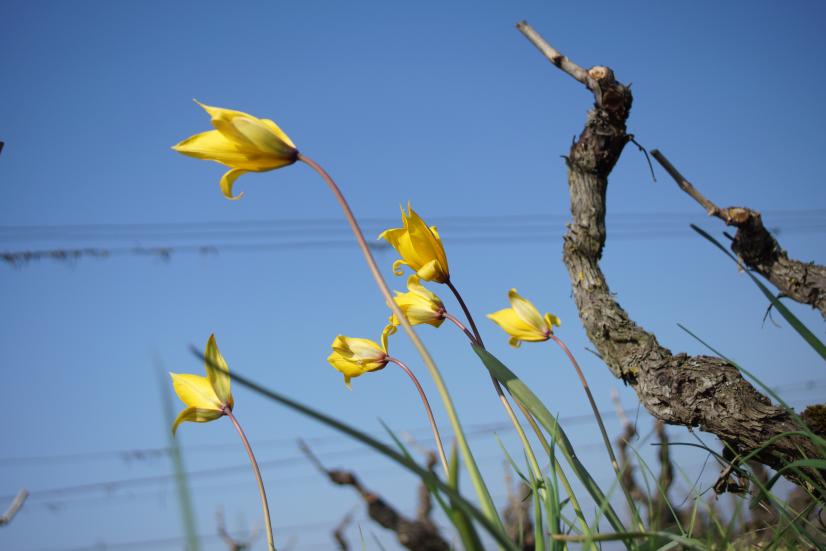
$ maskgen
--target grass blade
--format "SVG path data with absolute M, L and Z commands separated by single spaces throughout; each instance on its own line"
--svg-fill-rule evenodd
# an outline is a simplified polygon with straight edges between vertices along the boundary
M 826 346 L 777 298 L 771 292 L 749 269 L 744 269 L 745 272 L 763 293 L 773 306 L 815 351 L 826 361 Z M 736 263 L 740 265 L 738 261 L 722 244 L 709 234 L 697 226 L 691 224 L 692 229 L 717 247 Z

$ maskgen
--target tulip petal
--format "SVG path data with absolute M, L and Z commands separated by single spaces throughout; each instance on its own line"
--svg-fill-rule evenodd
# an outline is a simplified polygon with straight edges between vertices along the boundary
M 229 166 L 233 166 L 249 160 L 249 155 L 217 130 L 212 130 L 191 136 L 171 147 L 176 151 L 195 158 L 218 161 Z
M 433 281 L 442 282 L 447 280 L 440 280 L 444 272 L 439 264 L 438 260 L 434 259 L 420 267 L 416 272 L 416 275 L 427 281 Z
M 517 293 L 516 289 L 509 290 L 509 299 L 512 307 L 519 317 L 539 332 L 543 332 L 548 329 L 541 315 L 534 305 L 529 301 L 523 298 Z
M 400 276 L 404 275 L 404 271 L 402 267 L 408 265 L 408 263 L 402 259 L 397 259 L 392 265 L 392 270 L 395 276 Z
M 172 427 L 172 433 L 175 434 L 179 425 L 184 422 L 208 422 L 219 418 L 224 415 L 221 411 L 217 411 L 212 409 L 202 409 L 192 407 L 182 410 L 175 420 Z
M 554 325 L 558 327 L 561 326 L 561 319 L 556 316 L 549 313 L 545 313 L 544 319 L 548 327 L 552 329 Z
M 242 192 L 237 195 L 232 195 L 232 189 L 236 179 L 240 176 L 250 171 L 247 170 L 235 168 L 225 173 L 222 177 L 220 183 L 221 190 L 226 198 L 232 200 L 237 200 L 244 196 L 244 192 Z
M 210 409 L 220 411 L 222 406 L 208 378 L 192 374 L 181 374 L 169 373 L 173 381 L 173 386 L 176 393 L 181 400 L 190 408 Z
M 253 145 L 249 139 L 233 125 L 233 120 L 238 117 L 247 118 L 256 118 L 251 115 L 240 111 L 205 105 L 194 99 L 194 101 L 200 106 L 211 116 L 211 122 L 217 131 L 224 135 L 228 140 L 243 148 L 247 148 Z
M 206 346 L 205 355 L 205 366 L 208 379 L 219 401 L 223 404 L 228 405 L 231 409 L 233 405 L 233 399 L 230 389 L 230 379 L 228 366 L 218 347 L 213 333 L 210 337 Z
M 510 342 L 512 346 L 516 346 L 513 340 L 536 342 L 547 340 L 548 336 L 544 332 L 537 329 L 523 320 L 513 308 L 505 308 L 486 316 L 493 321 L 503 329 L 506 333 L 512 337 Z
M 273 132 L 284 142 L 294 149 L 297 149 L 295 145 L 287 135 L 281 129 L 274 121 L 267 119 L 259 119 L 259 121 L 265 125 Z
M 271 154 L 284 159 L 294 159 L 297 152 L 294 147 L 286 143 L 266 125 L 261 121 L 253 117 L 236 117 L 231 122 L 235 129 L 239 132 L 260 151 Z
M 384 350 L 386 353 L 388 350 L 388 340 L 391 335 L 395 334 L 397 330 L 396 325 L 397 325 L 395 315 L 391 315 L 389 319 L 389 323 L 383 330 L 381 336 L 381 343 Z

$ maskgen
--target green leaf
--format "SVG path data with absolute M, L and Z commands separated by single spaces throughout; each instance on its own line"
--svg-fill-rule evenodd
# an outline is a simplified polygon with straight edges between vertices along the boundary
M 434 474 L 385 444 L 368 435 L 317 410 L 267 388 L 237 373 L 228 374 L 233 381 L 269 399 L 277 402 L 291 409 L 316 420 L 363 443 L 407 469 L 420 477 L 424 484 L 431 485 L 447 495 L 457 508 L 480 523 L 495 541 L 508 551 L 520 551 L 503 531 L 493 524 L 491 520 L 463 497 L 454 489 L 442 481 Z M 192 347 L 191 352 L 205 362 L 205 357 L 196 348 Z
M 777 481 L 783 474 L 784 472 L 792 469 L 805 468 L 824 470 L 826 470 L 826 459 L 800 459 L 787 464 L 778 470 L 765 485 L 766 490 L 770 490 Z
M 463 549 L 476 550 L 481 550 L 483 547 L 481 540 L 471 520 L 465 512 L 451 501 L 451 508 L 448 515 L 457 531 L 463 544 Z M 448 485 L 458 493 L 459 489 L 459 482 L 460 464 L 456 447 L 454 446 L 451 451 L 449 461 L 449 470 Z
M 524 404 L 531 413 L 550 434 L 558 448 L 598 506 L 604 509 L 608 521 L 617 532 L 626 532 L 625 528 L 616 512 L 600 488 L 579 460 L 571 444 L 564 431 L 555 418 L 533 392 L 511 371 L 497 358 L 481 347 L 474 345 L 473 349 L 493 376 L 503 384 L 514 397 Z
M 777 298 L 768 289 L 750 270 L 744 269 L 745 272 L 764 294 L 774 307 L 814 350 L 826 361 L 826 346 Z M 691 224 L 691 228 L 713 244 L 736 263 L 740 265 L 738 261 L 725 247 L 709 234 L 694 224 Z

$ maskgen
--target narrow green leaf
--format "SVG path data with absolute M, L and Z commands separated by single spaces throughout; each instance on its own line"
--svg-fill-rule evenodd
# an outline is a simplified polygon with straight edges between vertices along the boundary
M 826 459 L 800 459 L 787 464 L 780 468 L 769 480 L 766 484 L 766 490 L 770 490 L 777 481 L 783 474 L 786 471 L 794 469 L 803 468 L 826 470 Z
M 400 453 L 365 433 L 317 410 L 267 388 L 237 373 L 230 373 L 231 380 L 271 400 L 275 401 L 291 409 L 316 420 L 367 445 L 420 477 L 424 483 L 431 484 L 447 495 L 455 505 L 469 516 L 477 520 L 498 544 L 509 551 L 520 551 L 503 531 L 498 528 L 489 518 L 452 488 L 439 479 L 436 475 L 412 461 Z M 204 362 L 205 358 L 197 348 L 191 347 L 191 352 Z
M 750 270 L 744 269 L 745 272 L 763 293 L 775 308 L 809 345 L 826 361 L 826 346 L 778 299 L 769 290 Z M 725 247 L 709 234 L 694 224 L 691 224 L 691 228 L 713 244 L 722 251 L 737 264 L 740 265 L 738 261 Z
M 454 505 L 447 512 L 448 516 L 451 520 L 462 542 L 464 549 L 473 550 L 482 550 L 483 546 L 480 538 L 471 520 L 465 512 L 460 508 Z M 448 485 L 458 493 L 459 491 L 459 483 L 460 465 L 457 448 L 454 446 L 451 451 L 449 461 L 449 466 Z
M 625 528 L 616 512 L 600 488 L 576 456 L 574 449 L 561 426 L 557 423 L 556 419 L 532 391 L 511 371 L 499 360 L 485 349 L 474 345 L 473 348 L 492 375 L 504 385 L 514 397 L 523 403 L 542 426 L 546 429 L 558 446 L 563 455 L 598 506 L 604 508 L 607 520 L 617 532 L 626 532 Z

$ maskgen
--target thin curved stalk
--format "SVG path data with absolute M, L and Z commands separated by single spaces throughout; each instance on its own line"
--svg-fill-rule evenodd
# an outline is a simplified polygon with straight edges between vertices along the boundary
M 246 435 L 231 410 L 227 406 L 223 412 L 231 420 L 241 439 L 244 447 L 249 457 L 258 487 L 262 506 L 269 551 L 276 551 L 266 491 L 264 486 L 259 467 Z
M 415 375 L 410 368 L 398 359 L 393 357 L 388 357 L 387 360 L 399 366 L 410 378 L 418 391 L 426 411 L 426 414 L 430 423 L 434 436 L 440 460 L 443 467 L 446 479 L 449 478 L 450 472 L 447 460 L 438 428 L 426 395 L 423 389 Z
M 338 202 L 353 232 L 359 247 L 362 252 L 374 279 L 386 303 L 396 317 L 420 355 L 436 386 L 444 405 L 459 447 L 484 513 L 496 527 L 505 531 L 488 489 L 485 484 L 465 437 L 456 411 L 440 372 L 425 346 L 393 299 L 389 288 L 384 280 L 355 217 L 340 189 L 326 171 L 317 163 L 308 157 L 299 153 L 298 158 L 317 172 L 328 186 Z
M 610 461 L 618 481 L 621 480 L 622 474 L 609 437 L 605 428 L 602 418 L 581 368 L 573 355 L 565 343 L 553 334 L 549 334 L 549 338 L 562 348 L 576 372 L 580 380 L 600 430 L 604 445 L 609 455 Z M 636 506 L 627 488 L 623 484 L 619 484 L 627 501 L 635 523 L 638 527 L 640 532 L 644 532 L 645 528 L 639 515 Z
M 533 451 L 522 428 L 503 394 L 500 382 L 491 376 L 498 394 L 502 400 L 513 424 L 516 429 L 537 478 L 542 479 L 541 471 Z M 558 462 L 554 462 L 554 468 L 568 495 L 572 506 L 583 530 L 583 534 L 590 535 L 591 531 L 580 505 L 566 474 Z M 529 411 L 518 399 L 514 398 L 516 403 L 523 415 L 528 421 L 546 452 L 550 455 L 551 448 L 544 435 Z M 445 311 L 444 316 L 466 334 L 472 344 L 476 344 L 484 348 L 477 338 L 478 330 L 475 330 L 476 336 L 454 316 Z M 472 321 L 472 316 L 454 286 L 449 285 L 469 320 Z M 475 323 L 470 325 L 475 329 Z

